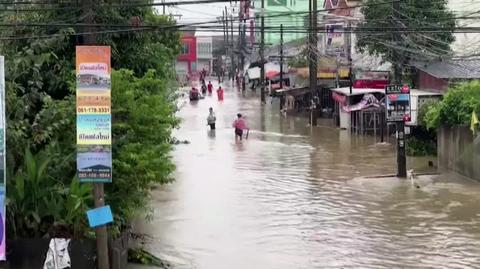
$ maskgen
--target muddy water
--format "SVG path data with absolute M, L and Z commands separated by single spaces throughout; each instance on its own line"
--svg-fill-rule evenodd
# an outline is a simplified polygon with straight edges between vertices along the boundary
M 418 183 L 420 188 L 412 187 L 409 181 L 390 179 L 365 179 L 357 178 L 362 176 L 395 173 L 395 150 L 391 144 L 378 145 L 372 137 L 357 137 L 331 127 L 328 121 L 322 123 L 323 127 L 310 128 L 302 118 L 284 118 L 268 105 L 262 108 L 256 98 L 242 97 L 234 91 L 227 90 L 225 102 L 221 103 L 210 97 L 193 104 L 186 102 L 179 114 L 183 119 L 182 127 L 175 135 L 180 139 L 190 140 L 191 144 L 177 146 L 174 156 L 178 169 L 176 182 L 154 192 L 152 204 L 156 212 L 151 222 L 137 225 L 136 229 L 152 236 L 146 247 L 155 254 L 168 260 L 178 268 L 225 269 L 272 268 L 480 268 L 480 185 L 450 176 L 433 177 Z M 245 114 L 251 129 L 248 140 L 236 143 L 230 125 L 238 111 Z M 213 133 L 208 131 L 205 120 L 209 106 L 214 107 L 217 117 L 217 130 Z M 428 159 L 416 159 L 409 162 L 417 169 L 426 166 Z

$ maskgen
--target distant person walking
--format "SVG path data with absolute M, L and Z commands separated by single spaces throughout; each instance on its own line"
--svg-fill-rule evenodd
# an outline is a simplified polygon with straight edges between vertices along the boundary
M 216 117 L 212 107 L 210 107 L 209 110 L 209 114 L 207 118 L 207 124 L 210 126 L 210 130 L 215 130 L 216 128 L 215 124 L 216 122 Z
M 232 127 L 235 128 L 235 137 L 236 141 L 237 139 L 242 140 L 244 130 L 246 130 L 248 129 L 246 123 L 246 122 L 242 116 L 242 114 L 238 113 L 237 115 L 237 119 L 233 122 Z
M 213 91 L 213 86 L 210 80 L 207 86 L 209 95 L 210 94 L 211 95 Z
M 217 95 L 218 101 L 223 101 L 224 99 L 224 91 L 221 86 L 221 84 L 217 90 Z

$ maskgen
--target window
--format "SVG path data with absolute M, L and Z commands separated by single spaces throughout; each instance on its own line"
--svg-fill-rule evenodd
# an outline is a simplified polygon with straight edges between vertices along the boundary
M 270 6 L 287 6 L 287 0 L 268 0 L 267 5 Z
M 189 54 L 189 44 L 183 44 L 181 50 L 181 54 Z
M 212 51 L 211 43 L 198 43 L 197 46 L 197 51 L 198 55 L 203 56 L 210 56 L 210 55 Z

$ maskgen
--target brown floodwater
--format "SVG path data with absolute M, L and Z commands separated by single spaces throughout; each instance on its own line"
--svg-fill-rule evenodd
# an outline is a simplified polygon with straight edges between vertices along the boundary
M 179 140 L 188 140 L 190 144 L 176 146 L 173 156 L 177 167 L 176 182 L 155 190 L 152 198 L 153 218 L 148 222 L 139 221 L 135 226 L 136 231 L 150 234 L 146 247 L 154 254 L 169 261 L 177 268 L 222 269 L 361 268 L 480 268 L 480 184 L 450 175 L 425 177 L 413 187 L 410 181 L 390 178 L 364 178 L 364 176 L 394 174 L 396 166 L 394 145 L 375 143 L 380 139 L 368 136 L 355 136 L 332 127 L 329 120 L 321 121 L 322 127 L 310 128 L 304 118 L 282 116 L 278 112 L 278 104 L 261 106 L 258 97 L 240 95 L 237 91 L 227 89 L 224 102 L 220 103 L 212 96 L 193 104 L 183 100 L 179 115 L 183 120 L 181 127 L 175 134 Z M 247 141 L 235 142 L 231 124 L 237 112 L 245 114 L 251 130 Z M 217 113 L 217 131 L 211 132 L 207 130 L 206 119 L 210 105 Z M 422 172 L 431 158 L 409 158 L 409 165 Z

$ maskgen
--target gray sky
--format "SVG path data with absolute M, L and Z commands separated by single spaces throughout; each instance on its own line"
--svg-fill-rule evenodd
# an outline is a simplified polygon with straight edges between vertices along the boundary
M 180 18 L 176 17 L 178 24 L 185 24 L 198 22 L 213 21 L 222 16 L 222 12 L 225 8 L 226 5 L 230 13 L 231 12 L 231 8 L 229 3 L 212 3 L 210 4 L 200 4 L 186 5 L 172 6 L 166 7 L 166 13 L 176 15 L 182 15 Z M 161 14 L 163 8 L 159 5 L 158 9 Z M 223 35 L 219 32 L 217 33 L 210 33 L 213 35 Z M 174 0 L 177 1 L 182 1 L 180 0 Z

